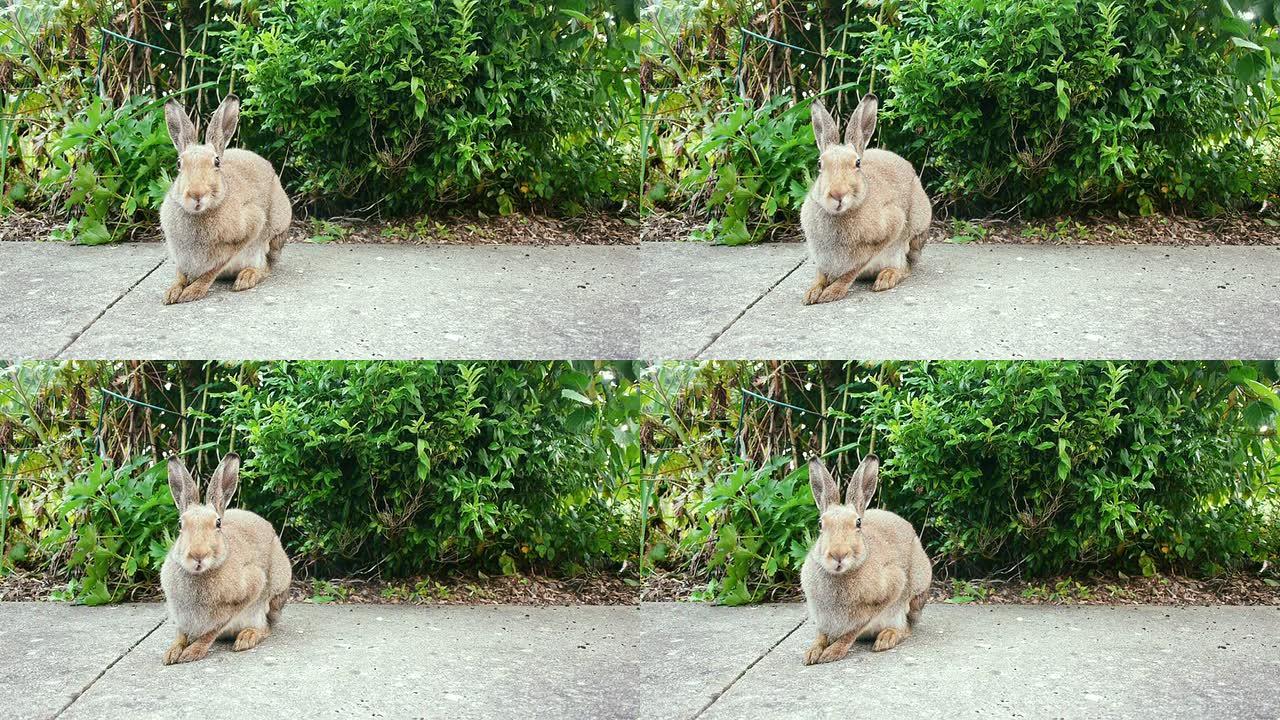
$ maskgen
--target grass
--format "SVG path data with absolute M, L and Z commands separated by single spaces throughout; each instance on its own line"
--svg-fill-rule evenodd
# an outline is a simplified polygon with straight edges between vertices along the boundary
M 964 604 L 984 601 L 991 593 L 990 588 L 982 583 L 962 580 L 952 580 L 951 596 L 944 601 L 951 604 Z
M 954 244 L 964 244 L 985 239 L 991 230 L 986 227 L 972 221 L 956 219 L 952 221 L 949 233 L 946 242 Z
M 345 239 L 351 233 L 350 229 L 337 223 L 321 219 L 312 219 L 308 242 L 321 244 Z
M 350 587 L 324 580 L 313 580 L 311 594 L 306 601 L 317 604 L 323 604 L 346 601 L 351 595 L 352 591 Z

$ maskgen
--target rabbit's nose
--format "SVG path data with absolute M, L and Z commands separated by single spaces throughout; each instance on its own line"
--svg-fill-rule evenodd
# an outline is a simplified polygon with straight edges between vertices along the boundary
M 847 193 L 840 191 L 836 191 L 832 190 L 828 194 L 831 200 L 838 204 L 840 204 L 843 200 L 846 197 Z
M 832 551 L 829 555 L 830 559 L 837 565 L 843 564 L 849 557 L 851 553 L 848 551 Z

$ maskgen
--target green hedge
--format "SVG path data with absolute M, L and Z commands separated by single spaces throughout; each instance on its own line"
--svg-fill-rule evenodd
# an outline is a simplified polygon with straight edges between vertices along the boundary
M 620 29 L 603 15 L 612 4 L 591 0 L 376 0 L 354 3 L 343 0 L 290 0 L 265 7 L 258 24 L 240 26 L 228 43 L 227 54 L 243 73 L 246 123 L 252 146 L 287 164 L 285 173 L 290 188 L 308 203 L 327 209 L 371 207 L 391 213 L 474 200 L 507 212 L 515 205 L 594 203 L 614 197 L 626 181 L 617 134 L 628 115 L 625 99 L 630 95 Z
M 634 16 L 612 0 L 371 0 L 300 0 L 167 2 L 149 12 L 126 0 L 62 3 L 21 0 L 0 24 L 0 217 L 18 206 L 65 222 L 58 237 L 86 244 L 108 243 L 155 229 L 157 207 L 175 172 L 175 155 L 163 121 L 163 103 L 173 97 L 205 122 L 226 92 L 243 97 L 243 121 L 235 144 L 257 151 L 273 162 L 300 213 L 391 216 L 446 210 L 501 212 L 526 209 L 574 214 L 588 208 L 617 208 L 636 187 L 629 157 L 637 117 Z M 162 49 L 153 51 L 100 32 L 100 28 Z
M 473 364 L 425 362 L 284 363 L 267 366 L 255 386 L 243 386 L 228 398 L 224 417 L 236 427 L 247 460 L 242 475 L 242 503 L 276 523 L 296 559 L 322 573 L 376 571 L 390 577 L 454 565 L 496 570 L 538 565 L 574 569 L 619 558 L 629 539 L 627 525 L 612 503 L 602 458 L 579 411 L 583 406 L 560 391 L 587 380 L 565 364 L 483 363 Z
M 1274 104 L 1265 85 L 1274 85 L 1275 69 L 1259 72 L 1253 58 L 1266 52 L 1228 42 L 1241 24 L 1202 3 L 1168 0 L 1132 5 L 1087 0 L 998 0 L 903 5 L 897 23 L 883 26 L 868 41 L 867 61 L 884 69 L 884 144 L 922 164 L 932 193 L 968 214 L 1014 209 L 1034 215 L 1099 205 L 1149 213 L 1158 208 L 1208 213 L 1259 202 L 1280 187 L 1265 184 L 1261 172 L 1271 158 L 1261 144 Z M 1263 41 L 1280 51 L 1274 31 Z
M 655 136 L 648 149 L 646 199 L 656 204 L 685 208 L 708 221 L 699 237 L 733 245 L 795 231 L 800 206 L 817 166 L 808 110 L 811 99 L 825 92 L 825 103 L 848 114 L 862 94 L 874 90 L 882 101 L 874 145 L 901 153 L 916 167 L 940 217 L 1170 212 L 1204 215 L 1255 208 L 1280 193 L 1276 166 L 1280 120 L 1280 34 L 1270 13 L 1243 15 L 1242 2 L 1207 3 L 1172 0 L 1127 4 L 1119 0 L 942 0 L 919 3 L 811 3 L 782 14 L 761 0 L 656 13 L 645 55 Z M 802 50 L 787 49 L 740 31 L 744 28 Z
M 264 515 L 275 525 L 300 574 L 399 576 L 454 572 L 514 573 L 532 570 L 559 575 L 623 566 L 637 546 L 632 476 L 640 461 L 632 427 L 638 404 L 628 363 L 510 362 L 336 362 L 35 364 L 0 368 L 0 461 L 14 480 L 4 486 L 0 546 L 0 574 L 17 567 L 69 582 L 62 596 L 93 604 L 128 599 L 137 589 L 152 589 L 165 554 L 177 532 L 177 515 L 167 484 L 163 455 L 179 451 L 203 484 L 223 453 L 234 449 L 245 459 L 236 505 Z M 100 387 L 169 412 L 117 400 L 100 405 Z
M 1253 401 L 1245 381 L 1253 379 L 1254 368 L 1239 367 L 1232 371 L 1190 363 L 939 363 L 904 374 L 897 386 L 884 385 L 875 392 L 862 418 L 881 432 L 883 466 L 880 503 L 916 521 L 937 560 L 964 574 L 1015 568 L 1035 576 L 1095 568 L 1149 573 L 1158 569 L 1211 574 L 1273 559 L 1279 549 L 1274 528 L 1280 506 L 1280 465 L 1262 433 L 1275 414 L 1269 405 Z
M 665 559 L 706 569 L 709 596 L 730 603 L 759 601 L 778 588 L 792 588 L 817 527 L 805 464 L 797 459 L 814 447 L 828 447 L 829 465 L 843 458 L 845 475 L 856 465 L 857 455 L 875 450 L 884 460 L 876 505 L 901 514 L 916 526 L 941 575 L 959 577 L 1013 574 L 1028 577 L 1107 572 L 1211 574 L 1261 566 L 1280 557 L 1280 463 L 1274 427 L 1278 408 L 1276 363 L 890 362 L 876 365 L 786 364 L 776 370 L 787 382 L 770 384 L 778 400 L 826 414 L 825 421 L 792 411 L 795 424 L 778 426 L 778 407 L 768 421 L 752 419 L 769 410 L 761 403 L 752 404 L 745 426 L 728 436 L 769 453 L 765 459 L 740 457 L 726 442 L 712 479 L 689 501 L 688 525 L 674 532 L 681 552 Z M 757 368 L 745 366 L 741 384 L 758 386 Z

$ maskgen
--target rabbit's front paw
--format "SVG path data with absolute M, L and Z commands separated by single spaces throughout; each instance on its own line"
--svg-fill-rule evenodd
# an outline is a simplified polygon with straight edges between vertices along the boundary
M 169 305 L 180 302 L 181 295 L 186 286 L 180 282 L 176 282 L 171 286 L 167 290 L 164 297 L 164 304 Z
M 209 655 L 209 646 L 199 643 L 193 643 L 182 650 L 175 662 L 180 663 L 185 663 L 197 661 L 203 659 Z
M 891 649 L 901 643 L 907 637 L 904 633 L 893 628 L 886 628 L 879 633 L 873 646 L 873 651 L 879 652 Z
M 806 666 L 816 664 L 820 662 L 820 658 L 825 648 L 815 643 L 815 644 L 806 650 L 804 657 L 804 663 Z
M 821 293 L 816 301 L 818 303 L 827 303 L 837 301 L 845 298 L 848 294 L 848 286 L 838 283 L 833 283 L 832 285 L 828 285 Z
M 208 295 L 209 289 L 208 285 L 197 283 L 193 283 L 182 290 L 178 296 L 176 302 L 181 303 L 191 302 L 202 299 Z
M 163 665 L 171 665 L 179 662 L 179 659 L 186 646 L 181 640 L 177 640 L 167 649 L 163 657 Z
M 804 305 L 810 305 L 818 303 L 825 286 L 816 283 L 808 289 L 804 297 L 803 302 Z
M 255 287 L 265 278 L 265 274 L 254 268 L 244 268 L 237 276 L 233 286 L 233 291 L 243 291 Z
M 849 646 L 845 644 L 837 642 L 826 647 L 815 662 L 820 663 L 827 663 L 837 661 L 847 657 Z

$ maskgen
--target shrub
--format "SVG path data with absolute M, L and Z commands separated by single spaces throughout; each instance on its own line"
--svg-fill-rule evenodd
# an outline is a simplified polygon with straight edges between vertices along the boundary
M 630 546 L 630 529 L 611 499 L 603 452 L 572 422 L 582 404 L 571 396 L 582 377 L 563 363 L 449 363 L 425 362 L 277 363 L 263 367 L 256 386 L 243 385 L 226 398 L 225 418 L 233 423 L 244 449 L 243 504 L 275 522 L 294 557 L 322 573 L 374 571 L 388 577 L 457 565 L 510 572 L 519 567 L 542 566 L 568 571 L 616 559 Z
M 96 97 L 63 128 L 50 150 L 51 168 L 37 184 L 41 191 L 53 196 L 63 195 L 61 210 L 73 218 L 58 233 L 61 238 L 92 245 L 118 240 L 137 227 L 144 216 L 154 216 L 162 203 L 172 177 L 168 171 L 176 163 L 176 155 L 162 116 L 162 102 L 136 95 L 119 107 Z
M 1273 363 L 1221 363 L 979 362 L 785 363 L 765 368 L 744 363 L 732 385 L 763 388 L 792 409 L 757 402 L 734 428 L 714 413 L 706 427 L 681 427 L 682 438 L 712 432 L 723 439 L 719 469 L 690 491 L 680 480 L 663 478 L 660 487 L 677 496 L 660 497 L 657 507 L 685 506 L 681 515 L 667 510 L 654 519 L 655 544 L 676 535 L 682 555 L 675 559 L 708 579 L 705 595 L 728 604 L 761 601 L 794 590 L 805 551 L 818 529 L 803 456 L 822 447 L 844 481 L 861 455 L 874 449 L 884 460 L 876 505 L 900 513 L 916 526 L 940 576 L 971 577 L 994 573 L 1033 577 L 1104 572 L 1212 574 L 1262 566 L 1280 556 L 1280 470 L 1274 426 L 1280 404 L 1274 389 L 1280 368 Z M 705 370 L 721 378 L 726 368 L 711 366 Z M 716 403 L 737 412 L 737 402 Z
M 1210 4 L 1171 0 L 1136 4 L 1074 0 L 945 0 L 927 3 L 815 3 L 792 7 L 753 0 L 688 7 L 657 1 L 647 25 L 643 70 L 654 131 L 645 153 L 647 201 L 683 205 L 708 221 L 702 236 L 725 244 L 760 240 L 783 228 L 792 232 L 815 159 L 808 119 L 808 99 L 823 93 L 829 107 L 841 106 L 846 119 L 858 96 L 872 89 L 882 97 L 881 118 L 874 144 L 898 152 L 914 163 L 939 210 L 960 215 L 1175 211 L 1206 215 L 1255 205 L 1280 191 L 1273 168 L 1280 108 L 1280 37 L 1269 13 L 1244 8 L 1245 2 Z
M 751 100 L 741 100 L 721 113 L 692 152 L 699 163 L 683 180 L 684 191 L 699 193 L 709 185 L 709 191 L 702 194 L 705 209 L 715 216 L 700 233 L 704 238 L 731 245 L 748 243 L 761 238 L 773 226 L 778 217 L 797 216 L 807 193 L 818 156 L 809 115 L 809 104 L 792 105 L 788 96 L 782 95 L 756 108 Z
M 800 469 L 785 472 L 789 457 L 779 456 L 758 468 L 739 462 L 720 475 L 708 489 L 696 511 L 702 523 L 685 538 L 685 552 L 699 552 L 701 548 L 711 548 L 705 567 L 714 576 L 704 593 L 729 606 L 763 601 L 770 592 L 796 578 L 816 533 L 818 512 L 810 494 L 806 470 Z
M 63 567 L 73 576 L 62 596 L 89 605 L 100 605 L 125 599 L 132 591 L 150 585 L 157 578 L 167 552 L 177 533 L 178 513 L 168 487 L 166 466 L 145 456 L 140 456 L 117 468 L 100 457 L 68 485 L 59 508 L 60 525 L 43 539 L 46 552 L 62 556 Z
M 240 25 L 227 50 L 245 76 L 245 126 L 255 129 L 249 144 L 286 164 L 286 184 L 320 208 L 373 207 L 388 213 L 476 199 L 507 212 L 516 204 L 574 204 L 608 197 L 619 187 L 620 151 L 609 139 L 620 119 L 610 99 L 629 93 L 615 25 L 604 19 L 591 20 L 583 12 L 602 14 L 606 2 L 571 0 L 541 3 L 530 0 L 374 0 L 357 4 L 341 0 L 295 0 L 264 7 L 259 26 Z
M 1188 363 L 1104 363 L 979 362 L 932 364 L 902 375 L 900 387 L 878 387 L 862 419 L 883 433 L 880 504 L 913 519 L 936 559 L 964 574 L 1016 569 L 1034 576 L 1092 568 L 1152 573 L 1158 569 L 1210 573 L 1268 559 L 1280 548 L 1260 542 L 1280 492 L 1270 472 L 1277 459 L 1258 432 L 1274 411 L 1248 394 L 1256 369 L 1241 365 L 1230 371 Z
M 1176 0 L 1143 4 L 1141 13 L 1121 2 L 1041 0 L 1000 0 L 985 3 L 949 2 L 902 6 L 897 24 L 884 24 L 867 42 L 867 59 L 885 70 L 887 145 L 921 164 L 927 159 L 931 190 L 966 213 L 1018 210 L 1038 215 L 1098 204 L 1150 212 L 1157 207 L 1212 212 L 1266 196 L 1256 179 L 1265 159 L 1254 141 L 1267 119 L 1268 101 L 1244 89 L 1258 81 L 1251 61 L 1243 84 L 1226 56 L 1253 51 L 1225 42 L 1238 21 L 1215 9 Z
M 300 571 L 344 574 L 365 571 L 384 576 L 449 572 L 542 570 L 562 575 L 624 561 L 638 544 L 633 532 L 631 487 L 640 465 L 634 418 L 639 406 L 631 363 L 501 362 L 254 363 L 113 361 L 0 365 L 0 577 L 16 569 L 67 583 L 58 596 L 93 604 L 133 598 L 154 590 L 162 560 L 177 529 L 162 456 L 177 451 L 203 484 L 226 451 L 238 450 L 246 459 L 237 505 L 262 513 L 275 524 Z

